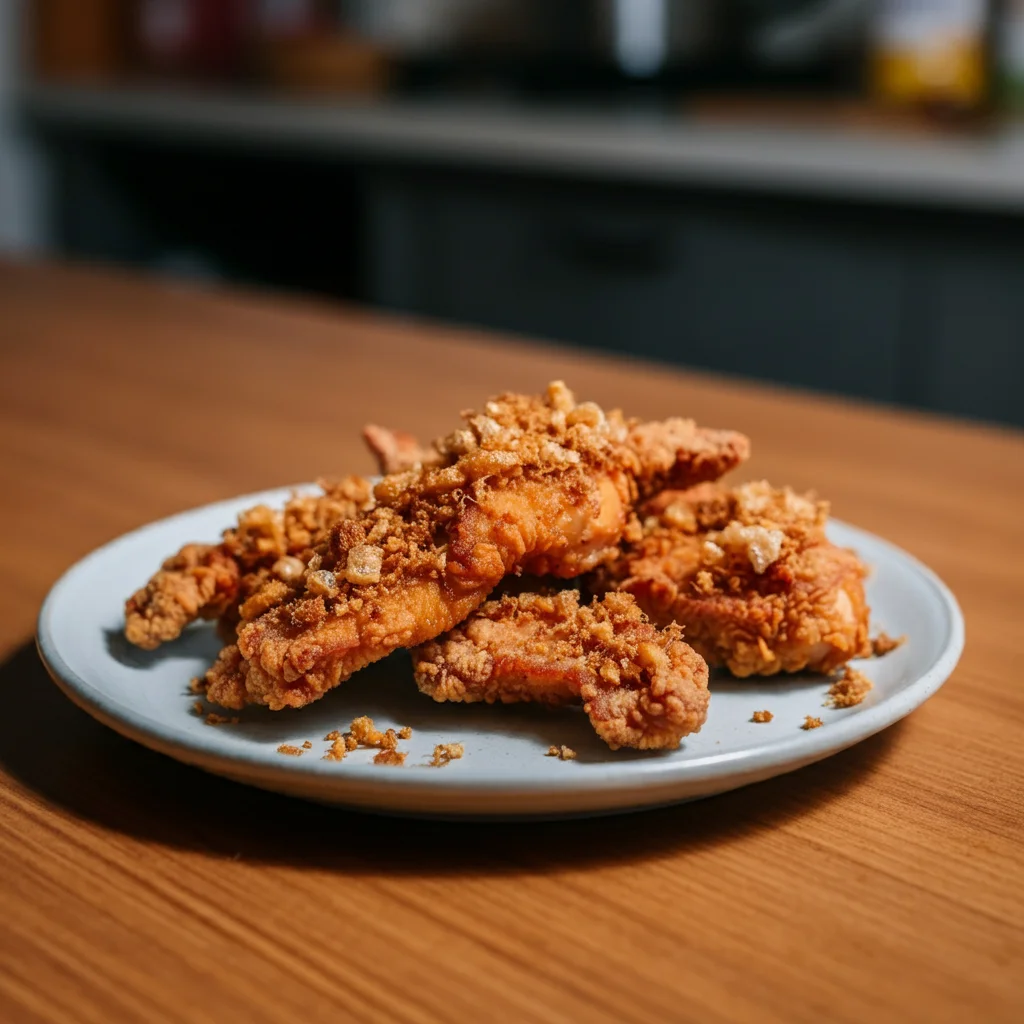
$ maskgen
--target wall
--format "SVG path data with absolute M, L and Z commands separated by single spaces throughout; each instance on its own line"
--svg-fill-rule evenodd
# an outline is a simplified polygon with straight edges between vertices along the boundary
M 0 0 L 0 254 L 27 254 L 45 251 L 47 247 L 46 214 L 46 171 L 45 164 L 18 122 L 16 114 L 16 93 L 25 73 L 25 23 L 30 0 Z

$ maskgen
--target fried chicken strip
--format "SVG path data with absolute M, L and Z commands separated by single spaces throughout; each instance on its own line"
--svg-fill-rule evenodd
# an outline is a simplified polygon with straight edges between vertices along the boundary
M 207 675 L 208 698 L 229 708 L 257 702 L 275 709 L 308 704 L 361 668 L 401 647 L 414 647 L 444 633 L 478 607 L 505 575 L 522 572 L 566 578 L 580 575 L 615 557 L 627 527 L 639 528 L 632 511 L 638 495 L 662 480 L 690 484 L 720 475 L 747 455 L 747 439 L 731 433 L 703 431 L 684 420 L 641 428 L 590 403 L 577 404 L 568 388 L 556 381 L 541 398 L 507 394 L 486 403 L 483 411 L 463 413 L 466 425 L 433 445 L 438 459 L 405 472 L 387 476 L 375 487 L 375 508 L 337 524 L 315 554 L 295 592 L 254 616 L 243 608 L 236 649 L 227 648 Z M 651 436 L 662 438 L 655 461 L 645 462 Z
M 285 580 L 301 576 L 303 569 L 300 557 L 325 539 L 332 525 L 340 520 L 352 517 L 371 500 L 371 485 L 365 479 L 353 476 L 337 481 L 321 481 L 322 495 L 296 495 L 280 511 L 261 505 L 240 513 L 236 526 L 225 531 L 220 544 L 188 544 L 164 562 L 160 570 L 125 603 L 125 636 L 132 644 L 151 651 L 164 642 L 177 638 L 186 626 L 197 619 L 222 619 L 222 632 L 233 635 L 238 603 L 260 590 L 274 577 Z
M 711 665 L 724 665 L 737 677 L 809 670 L 830 672 L 868 651 L 868 614 L 863 585 L 866 570 L 854 552 L 830 544 L 825 535 L 828 505 L 760 481 L 729 490 L 708 484 L 685 492 L 663 492 L 642 508 L 644 537 L 627 548 L 621 558 L 596 573 L 594 584 L 598 592 L 611 589 L 632 594 L 655 623 L 680 623 L 688 641 Z
M 709 699 L 707 664 L 683 639 L 679 627 L 655 628 L 629 594 L 611 593 L 582 606 L 578 590 L 566 590 L 552 594 L 524 593 L 487 601 L 461 625 L 413 651 L 415 677 L 420 690 L 437 701 L 509 703 L 528 701 L 554 705 L 581 704 L 598 734 L 612 748 L 675 749 L 683 736 L 698 731 L 706 718 Z

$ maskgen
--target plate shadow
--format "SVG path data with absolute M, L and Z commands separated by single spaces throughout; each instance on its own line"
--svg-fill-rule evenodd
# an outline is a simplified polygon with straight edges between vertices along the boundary
M 902 722 L 846 751 L 791 774 L 713 798 L 615 817 L 501 823 L 402 819 L 326 807 L 242 786 L 187 766 L 137 745 L 99 724 L 65 698 L 49 677 L 30 641 L 0 663 L 4 713 L 0 720 L 0 768 L 12 781 L 61 812 L 136 838 L 221 857 L 354 874 L 387 872 L 418 876 L 534 873 L 587 863 L 609 863 L 683 853 L 778 827 L 837 798 L 861 785 L 895 749 L 906 726 Z

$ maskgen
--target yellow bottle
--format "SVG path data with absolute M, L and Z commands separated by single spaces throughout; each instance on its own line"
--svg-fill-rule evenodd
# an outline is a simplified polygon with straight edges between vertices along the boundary
M 873 34 L 871 73 L 873 92 L 883 102 L 941 113 L 964 114 L 978 112 L 987 104 L 989 91 L 988 56 L 988 31 L 990 8 L 989 0 L 879 0 Z

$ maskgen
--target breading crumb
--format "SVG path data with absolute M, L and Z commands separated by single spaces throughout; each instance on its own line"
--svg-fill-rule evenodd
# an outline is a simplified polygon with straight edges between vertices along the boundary
M 374 747 L 384 750 L 393 750 L 397 748 L 399 736 L 394 729 L 390 728 L 383 732 L 376 729 L 373 720 L 367 716 L 361 716 L 352 721 L 349 732 L 345 737 L 348 748 L 353 749 L 359 746 L 366 747 Z
M 905 643 L 907 639 L 905 635 L 896 638 L 892 638 L 884 631 L 870 641 L 873 656 L 880 657 L 889 653 Z
M 230 717 L 211 712 L 206 715 L 204 720 L 206 725 L 217 726 L 227 724 L 234 725 L 240 723 L 240 718 L 236 716 Z
M 206 711 L 204 704 L 200 701 L 195 701 L 192 705 L 192 709 L 195 714 L 201 716 L 205 715 Z
M 196 677 L 191 680 L 189 684 L 189 691 L 194 694 L 202 694 L 205 692 L 206 688 L 204 680 L 200 677 Z
M 283 755 L 299 757 L 303 754 L 303 749 L 300 747 L 288 744 L 282 744 L 277 748 L 277 752 Z
M 323 756 L 322 760 L 339 761 L 344 759 L 347 753 L 361 747 L 376 748 L 380 751 L 373 759 L 373 764 L 386 765 L 404 765 L 407 754 L 397 750 L 399 739 L 409 739 L 413 733 L 410 727 L 403 727 L 400 731 L 390 728 L 382 732 L 376 728 L 372 719 L 367 716 L 359 716 L 352 721 L 349 731 L 343 734 L 340 730 L 332 730 L 323 738 L 332 745 Z M 312 747 L 312 743 L 307 742 L 304 746 Z
M 577 754 L 575 750 L 565 745 L 551 745 L 548 750 L 546 756 L 556 757 L 561 760 L 573 760 L 577 758 Z
M 843 678 L 838 680 L 829 688 L 824 706 L 834 708 L 848 708 L 860 704 L 873 687 L 873 683 L 860 672 L 847 666 Z
M 311 749 L 313 745 L 311 741 L 307 740 L 302 743 L 303 749 Z
M 460 743 L 450 743 L 448 744 L 439 744 L 434 747 L 432 760 L 430 761 L 430 765 L 436 767 L 444 767 L 453 760 L 461 759 L 464 754 L 464 746 Z
M 774 716 L 773 713 L 767 710 L 762 710 L 758 711 L 754 711 L 752 717 L 752 721 L 756 723 L 767 723 L 772 721 Z
M 339 735 L 333 742 L 331 747 L 323 757 L 323 760 L 338 762 L 344 759 L 347 753 L 347 750 L 343 739 Z
M 804 722 L 801 726 L 801 729 L 807 731 L 821 727 L 823 723 L 822 719 L 808 715 L 805 718 Z

